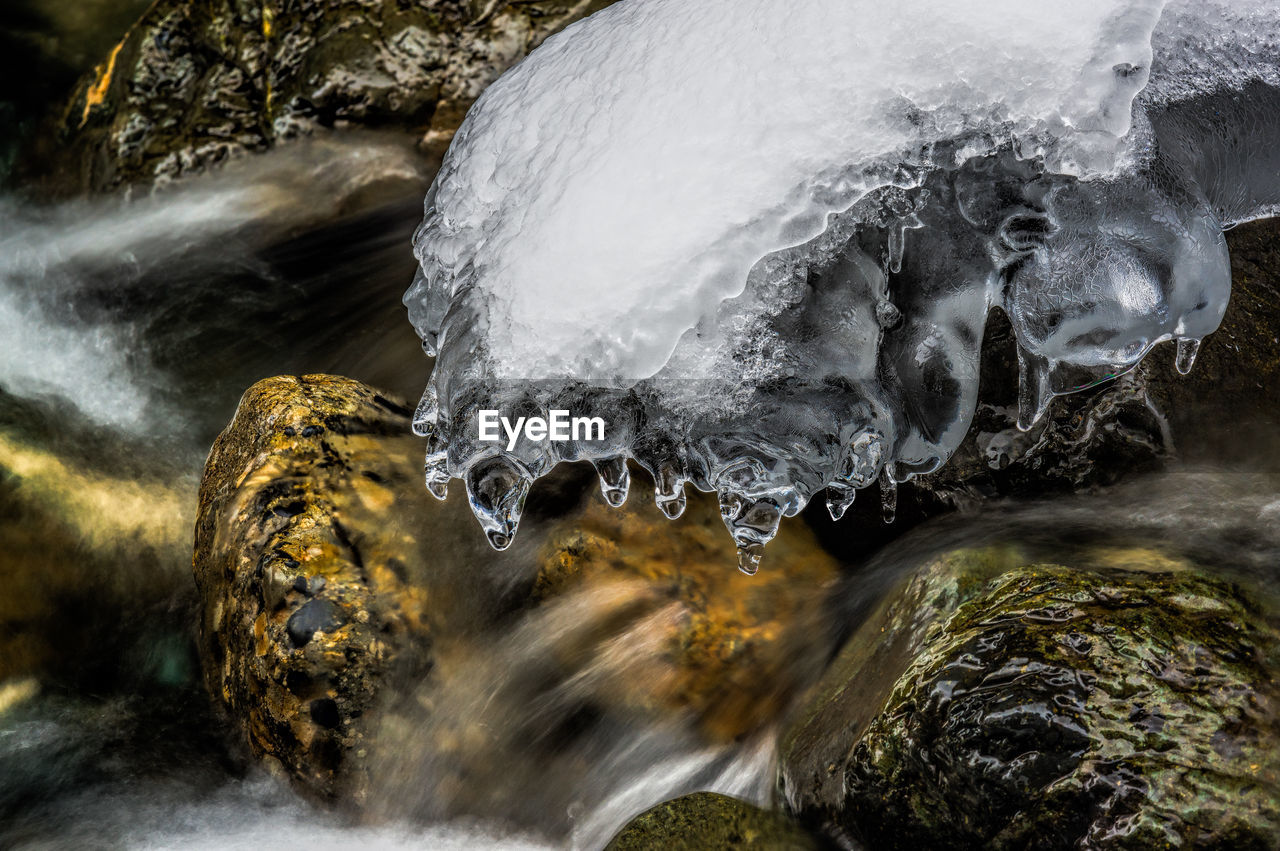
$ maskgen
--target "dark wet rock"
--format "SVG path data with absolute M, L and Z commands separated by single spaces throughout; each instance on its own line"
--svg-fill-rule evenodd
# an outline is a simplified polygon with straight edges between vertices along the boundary
M 161 0 L 151 7 L 78 87 L 61 119 L 60 140 L 44 152 L 44 170 L 57 177 L 63 190 L 101 190 L 181 176 L 300 135 L 349 126 L 408 130 L 421 138 L 424 155 L 439 158 L 468 108 L 484 87 L 547 36 L 605 4 L 604 0 L 545 0 L 485 3 L 468 0 L 412 0 L 371 4 L 360 0 L 242 3 L 225 0 Z
M 781 813 L 765 810 L 741 800 L 720 794 L 700 792 L 665 802 L 635 817 L 608 844 L 606 851 L 650 851 L 654 849 L 670 849 L 674 851 L 724 851 L 742 848 L 811 851 L 825 847 Z
M 148 0 L 7 0 L 0 7 L 0 184 L 4 183 L 24 136 L 35 130 L 40 118 L 66 96 L 78 78 L 92 67 L 146 7 Z
M 1069 566 L 1035 560 L 1014 546 L 949 552 L 914 572 L 852 637 L 783 741 L 779 790 L 792 812 L 836 838 L 878 849 L 1274 848 L 1280 845 L 1280 718 L 1276 678 L 1280 656 L 1280 621 L 1268 591 L 1220 576 L 1154 550 L 1101 549 Z

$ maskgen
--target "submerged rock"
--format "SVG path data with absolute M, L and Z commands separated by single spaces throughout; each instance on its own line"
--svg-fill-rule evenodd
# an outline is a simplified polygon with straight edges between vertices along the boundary
M 605 851 L 646 851 L 660 848 L 675 851 L 693 851 L 748 848 L 805 851 L 825 847 L 782 814 L 762 809 L 739 799 L 714 793 L 700 792 L 665 802 L 635 817 L 608 844 Z
M 711 495 L 692 496 L 684 522 L 672 523 L 638 494 L 624 510 L 606 508 L 594 486 L 594 472 L 569 467 L 531 493 L 517 544 L 503 554 L 491 551 L 461 492 L 442 502 L 431 498 L 421 479 L 421 440 L 410 433 L 408 409 L 356 381 L 328 376 L 268 378 L 251 388 L 210 454 L 201 488 L 194 563 L 202 610 L 201 652 L 210 693 L 246 731 L 252 749 L 313 793 L 360 804 L 374 788 L 380 803 L 405 801 L 409 816 L 479 814 L 501 810 L 513 821 L 555 832 L 587 780 L 602 728 L 621 736 L 632 724 L 670 723 L 696 747 L 731 747 L 736 739 L 766 730 L 817 675 L 835 640 L 819 617 L 838 565 L 800 524 L 780 536 L 760 577 L 742 576 Z M 545 782 L 554 764 L 559 782 Z
M 691 712 L 715 740 L 730 741 L 775 721 L 798 690 L 815 679 L 835 636 L 821 618 L 822 602 L 837 577 L 837 563 L 800 527 L 780 536 L 770 548 L 765 568 L 752 577 L 736 569 L 736 547 L 726 535 L 717 501 L 708 494 L 691 493 L 683 517 L 673 522 L 651 508 L 651 488 L 636 476 L 630 499 L 648 510 L 614 509 L 594 498 L 577 514 L 556 525 L 543 545 L 532 600 L 543 603 L 580 595 L 604 596 L 612 588 L 647 617 L 646 644 L 657 650 L 643 670 L 616 679 L 614 699 L 624 705 Z
M 263 150 L 280 141 L 328 127 L 393 127 L 418 133 L 428 156 L 441 156 L 464 113 L 486 85 L 554 31 L 606 4 L 605 0 L 478 3 L 459 0 L 384 3 L 269 0 L 245 5 L 224 0 L 159 0 L 138 20 L 73 94 L 62 120 L 62 143 L 46 164 L 51 175 L 63 171 L 67 190 L 103 190 L 189 174 L 247 152 Z
M 1036 560 L 1013 548 L 952 551 L 917 570 L 852 637 L 783 741 L 779 789 L 792 812 L 836 837 L 879 848 L 1274 848 L 1280 841 L 1280 710 L 1276 679 L 1280 638 L 1274 604 L 1262 592 L 1153 550 L 1104 550 L 1069 566 Z

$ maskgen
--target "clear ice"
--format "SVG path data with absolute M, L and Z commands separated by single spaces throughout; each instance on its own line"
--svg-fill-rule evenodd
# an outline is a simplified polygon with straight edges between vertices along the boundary
M 894 519 L 897 484 L 943 465 L 965 434 L 976 406 L 981 342 L 989 313 L 1007 313 L 1018 342 L 1020 428 L 1031 429 L 1054 399 L 1131 370 L 1158 342 L 1176 341 L 1178 371 L 1190 371 L 1200 340 L 1218 328 L 1231 290 L 1224 228 L 1280 207 L 1280 0 L 1082 0 L 1074 3 L 788 0 L 622 0 L 552 38 L 488 89 L 466 118 L 429 193 L 414 246 L 421 268 L 404 301 L 435 367 L 414 424 L 428 438 L 427 485 L 443 499 L 449 479 L 463 479 L 474 511 L 494 547 L 510 545 L 530 483 L 560 461 L 592 460 L 610 505 L 626 501 L 629 458 L 654 477 L 657 507 L 674 520 L 684 511 L 686 486 L 719 494 L 722 516 L 749 574 L 781 523 L 823 489 L 832 518 L 843 516 L 858 490 L 878 482 L 885 521 Z M 521 438 L 512 450 L 479 440 L 478 415 L 487 408 L 513 418 L 560 409 L 607 420 L 605 439 L 562 442 Z

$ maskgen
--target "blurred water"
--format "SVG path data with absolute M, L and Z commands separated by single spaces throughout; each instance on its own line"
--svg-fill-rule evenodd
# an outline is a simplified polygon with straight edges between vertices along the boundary
M 426 181 L 410 148 L 387 137 L 358 135 L 298 144 L 146 199 L 81 201 L 46 207 L 0 199 L 0 559 L 0 809 L 0 847 L 39 848 L 339 848 L 357 843 L 375 848 L 597 847 L 633 813 L 678 792 L 709 787 L 764 801 L 772 782 L 772 731 L 746 742 L 708 743 L 684 718 L 619 717 L 576 733 L 555 717 L 626 675 L 643 655 L 647 622 L 582 617 L 583 600 L 532 619 L 496 649 L 476 647 L 474 662 L 482 674 L 442 696 L 453 716 L 482 712 L 487 724 L 563 746 L 549 783 L 511 735 L 455 758 L 473 778 L 461 785 L 429 744 L 446 732 L 442 723 L 400 715 L 409 739 L 367 825 L 304 800 L 246 756 L 237 734 L 211 713 L 192 646 L 195 604 L 190 565 L 196 489 L 207 448 L 253 380 L 284 373 L 333 372 L 410 397 L 430 369 L 399 301 L 414 264 L 408 245 Z M 618 651 L 562 683 L 520 677 L 580 640 L 585 633 Z M 525 787 L 546 790 L 519 803 L 519 784 L 493 782 L 518 764 Z
M 48 208 L 0 202 L 0 693 L 0 848 L 485 848 L 599 847 L 630 815 L 681 792 L 711 788 L 763 802 L 772 794 L 775 728 L 767 726 L 737 741 L 709 740 L 686 717 L 596 710 L 606 696 L 645 681 L 663 608 L 626 613 L 594 591 L 520 616 L 503 636 L 469 649 L 463 676 L 429 697 L 431 712 L 398 712 L 384 730 L 373 804 L 361 819 L 315 806 L 257 767 L 208 704 L 194 655 L 190 539 L 198 478 L 207 447 L 253 380 L 282 373 L 335 372 L 411 397 L 430 370 L 398 300 L 414 269 L 409 247 L 424 178 L 404 146 L 381 138 L 357 137 L 354 145 L 301 144 L 150 200 L 81 202 Z M 832 608 L 814 602 L 805 622 L 814 635 L 851 629 L 896 578 L 939 549 L 1011 539 L 1054 558 L 1083 558 L 1097 545 L 1152 546 L 1214 566 L 1270 578 L 1280 560 L 1280 478 L 1216 469 L 1178 469 L 1104 493 L 1030 504 L 990 503 L 980 511 L 920 528 L 850 572 Z M 814 642 L 795 663 L 821 666 L 830 638 Z M 429 700 L 408 683 L 392 696 L 413 707 Z

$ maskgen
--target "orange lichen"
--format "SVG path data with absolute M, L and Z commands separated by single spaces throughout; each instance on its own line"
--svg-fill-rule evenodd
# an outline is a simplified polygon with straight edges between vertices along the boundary
M 93 108 L 103 103 L 112 79 L 119 54 L 124 46 L 124 39 L 111 50 L 106 63 L 95 68 L 96 81 L 86 93 L 84 107 L 80 123 L 80 128 L 84 126 L 88 121 Z

